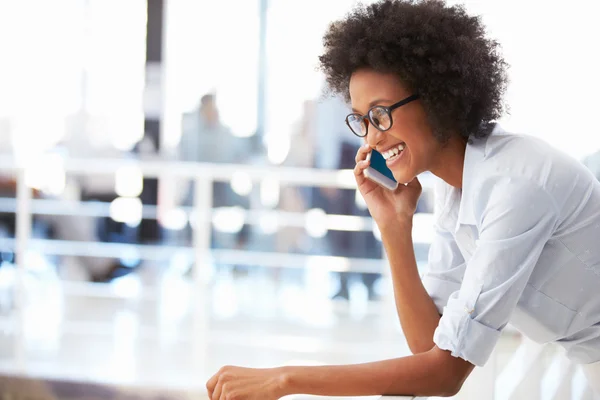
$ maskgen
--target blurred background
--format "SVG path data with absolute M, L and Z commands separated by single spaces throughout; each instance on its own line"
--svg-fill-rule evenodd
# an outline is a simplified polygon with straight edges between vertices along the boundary
M 349 108 L 341 99 L 329 96 L 317 67 L 323 33 L 331 21 L 342 17 L 357 3 L 352 0 L 228 0 L 0 0 L 0 369 L 2 373 L 202 392 L 206 380 L 224 364 L 264 367 L 286 364 L 355 363 L 405 355 L 409 353 L 396 315 L 380 237 L 353 185 L 354 152 L 360 144 L 343 123 Z M 503 0 L 463 1 L 468 11 L 481 16 L 491 36 L 500 42 L 510 67 L 509 112 L 500 122 L 506 130 L 539 136 L 585 163 L 600 177 L 600 131 L 596 119 L 600 104 L 598 1 L 590 0 L 563 2 Z M 474 387 L 467 386 L 458 398 L 519 398 L 536 398 L 549 391 L 587 396 L 580 372 L 547 348 L 534 348 L 508 328 L 494 357 Z M 420 269 L 425 268 L 432 231 L 432 176 L 421 176 L 424 189 L 414 224 L 415 249 Z M 533 386 L 525 378 L 534 372 L 540 376 Z

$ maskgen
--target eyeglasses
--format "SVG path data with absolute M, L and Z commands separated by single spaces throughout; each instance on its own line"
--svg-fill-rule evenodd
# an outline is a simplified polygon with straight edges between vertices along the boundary
M 388 107 L 382 106 L 375 106 L 369 109 L 368 113 L 365 115 L 361 115 L 357 113 L 349 114 L 346 118 L 346 124 L 355 135 L 361 137 L 365 137 L 368 132 L 368 125 L 369 123 L 373 125 L 380 131 L 386 131 L 392 128 L 393 120 L 391 113 L 393 110 L 418 99 L 419 95 L 414 94 Z

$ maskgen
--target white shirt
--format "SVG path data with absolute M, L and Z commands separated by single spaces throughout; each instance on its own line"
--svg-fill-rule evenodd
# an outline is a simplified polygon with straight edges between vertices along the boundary
M 524 334 L 539 343 L 555 342 L 563 346 L 572 361 L 585 364 L 600 361 L 600 184 L 582 164 L 536 138 L 505 133 L 498 125 L 492 135 L 484 139 L 474 139 L 467 147 L 464 166 L 462 191 L 439 181 L 436 194 L 436 236 L 430 249 L 428 270 L 423 277 L 424 284 L 442 316 L 433 340 L 438 347 L 479 366 L 486 363 L 503 329 L 509 322 Z

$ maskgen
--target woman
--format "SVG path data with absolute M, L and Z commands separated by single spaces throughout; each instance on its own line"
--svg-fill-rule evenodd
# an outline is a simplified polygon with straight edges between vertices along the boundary
M 462 7 L 447 7 L 440 1 L 384 0 L 370 6 L 357 8 L 343 20 L 332 24 L 325 37 L 325 51 L 320 60 L 332 91 L 346 94 L 354 111 L 346 120 L 353 133 L 365 137 L 365 145 L 357 152 L 355 173 L 357 184 L 380 231 L 389 258 L 397 311 L 413 356 L 358 365 L 261 369 L 223 368 L 206 384 L 213 399 L 275 399 L 293 393 L 340 396 L 350 395 L 401 394 L 445 396 L 457 393 L 473 368 L 485 364 L 508 321 L 536 342 L 560 344 L 574 363 L 583 364 L 590 383 L 600 390 L 600 193 L 600 185 L 582 165 L 539 140 L 530 137 L 508 134 L 492 122 L 501 116 L 506 81 L 505 64 L 498 52 L 497 44 L 484 36 L 484 29 L 478 18 L 468 16 Z M 438 177 L 436 235 L 430 251 L 429 270 L 422 281 L 418 274 L 411 239 L 412 217 L 422 188 L 415 176 L 428 170 Z M 401 185 L 393 194 L 363 177 L 367 155 L 374 148 L 387 156 L 387 164 Z

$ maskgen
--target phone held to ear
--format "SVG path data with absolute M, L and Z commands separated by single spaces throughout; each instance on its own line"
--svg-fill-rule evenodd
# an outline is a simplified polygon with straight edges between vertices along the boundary
M 370 166 L 363 171 L 365 177 L 385 188 L 392 191 L 397 190 L 398 184 L 393 176 L 392 171 L 387 167 L 386 162 L 382 155 L 374 149 L 367 156 L 367 160 L 370 160 Z

